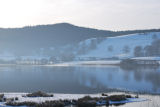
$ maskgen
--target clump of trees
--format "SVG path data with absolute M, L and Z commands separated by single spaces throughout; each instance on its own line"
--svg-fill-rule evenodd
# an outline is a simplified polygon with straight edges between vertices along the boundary
M 144 48 L 145 52 L 146 55 L 149 56 L 160 56 L 160 39 L 156 39 L 158 40 L 154 40 L 151 45 L 149 45 Z
M 72 53 L 64 53 L 60 54 L 60 60 L 63 61 L 73 61 L 75 59 L 75 55 Z
M 134 49 L 134 56 L 136 57 L 140 57 L 144 56 L 144 52 L 142 47 L 140 46 L 136 46 Z
M 148 45 L 144 47 L 140 46 L 136 46 L 134 49 L 134 55 L 135 57 L 150 56 L 160 56 L 160 39 L 158 39 L 156 35 L 153 35 L 153 43 L 152 41 L 151 45 Z
M 125 45 L 123 49 L 124 54 L 125 53 L 129 53 L 130 51 L 130 50 L 129 46 Z
M 105 38 L 95 38 L 91 39 L 89 44 L 88 45 L 86 41 L 85 41 L 81 43 L 80 48 L 78 44 L 77 46 L 77 54 L 79 55 L 84 54 L 90 51 L 91 50 L 93 50 L 97 48 L 97 45 L 101 43 L 104 39 Z
M 96 49 L 97 45 L 97 40 L 96 39 L 92 39 L 89 46 L 89 50 L 91 50 Z

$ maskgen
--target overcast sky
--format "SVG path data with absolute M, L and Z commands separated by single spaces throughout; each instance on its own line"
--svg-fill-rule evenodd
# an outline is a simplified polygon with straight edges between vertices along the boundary
M 82 26 L 101 29 L 112 30 L 120 30 L 139 29 L 160 28 L 160 0 L 0 0 L 0 27 L 20 27 L 28 25 L 51 24 L 57 23 L 66 22 L 77 25 Z

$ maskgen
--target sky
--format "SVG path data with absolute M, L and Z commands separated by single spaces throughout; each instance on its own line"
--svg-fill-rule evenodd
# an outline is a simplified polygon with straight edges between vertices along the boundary
M 124 30 L 143 29 L 160 28 L 160 0 L 0 0 L 0 27 L 7 28 L 29 26 L 47 24 L 52 24 L 65 22 L 80 26 L 102 29 L 107 30 Z

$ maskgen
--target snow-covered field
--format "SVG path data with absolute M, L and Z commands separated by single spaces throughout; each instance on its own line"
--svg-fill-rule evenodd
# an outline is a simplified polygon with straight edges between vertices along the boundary
M 83 58 L 90 57 L 104 58 L 115 57 L 123 58 L 126 57 L 133 57 L 134 49 L 137 45 L 138 46 L 144 47 L 151 44 L 154 39 L 153 37 L 155 34 L 157 38 L 160 38 L 160 32 L 151 32 L 153 33 L 137 34 L 133 34 L 121 36 L 113 37 L 104 38 L 104 40 L 100 43 L 96 45 L 96 49 L 90 50 L 85 54 L 78 56 Z M 89 45 L 92 40 L 93 39 L 89 39 L 85 41 L 83 41 L 82 41 L 81 45 L 84 42 L 85 42 L 86 45 Z M 125 52 L 125 48 L 127 47 L 128 48 L 127 51 L 129 52 Z
M 29 97 L 31 98 L 27 97 L 21 97 L 23 96 L 27 94 L 28 93 L 4 93 L 4 96 L 7 98 L 13 98 L 18 97 L 18 101 L 16 102 L 22 102 L 26 101 L 33 102 L 39 102 L 37 103 L 41 102 L 53 100 L 58 100 L 63 99 L 61 100 L 68 99 L 75 99 L 75 100 L 79 98 L 81 98 L 85 96 L 98 97 L 102 97 L 101 94 L 57 94 L 59 93 L 55 94 L 54 93 L 54 97 Z M 121 107 L 160 107 L 160 96 L 158 95 L 139 95 L 139 99 L 133 99 L 131 102 L 124 105 L 119 106 Z M 125 94 L 127 93 L 121 92 L 114 92 L 112 93 L 106 93 L 109 95 L 118 95 Z M 6 106 L 2 103 L 0 103 L 0 106 Z M 136 94 L 134 94 L 128 93 L 131 94 L 129 95 L 136 96 Z
M 101 94 L 57 94 L 59 93 L 54 94 L 54 97 L 21 97 L 24 96 L 29 93 L 4 93 L 5 97 L 7 98 L 11 98 L 18 97 L 19 98 L 18 102 L 30 101 L 35 102 L 41 102 L 55 100 L 61 100 L 59 99 L 64 100 L 66 99 L 71 100 L 73 99 L 78 100 L 76 99 L 81 98 L 85 96 L 89 96 L 88 95 L 92 97 L 101 97 Z

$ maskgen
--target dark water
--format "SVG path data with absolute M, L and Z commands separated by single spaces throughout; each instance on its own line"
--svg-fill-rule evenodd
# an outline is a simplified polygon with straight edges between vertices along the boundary
M 110 88 L 117 89 L 115 88 L 121 89 L 142 92 L 142 91 L 154 93 L 160 93 L 160 68 L 140 68 L 132 70 L 124 70 L 119 67 L 115 67 L 111 66 L 105 67 L 82 66 L 76 67 L 55 67 L 35 66 L 1 66 L 0 69 L 0 91 L 3 92 L 31 92 L 35 91 L 40 90 L 48 92 L 61 93 L 94 93 L 107 92 Z

